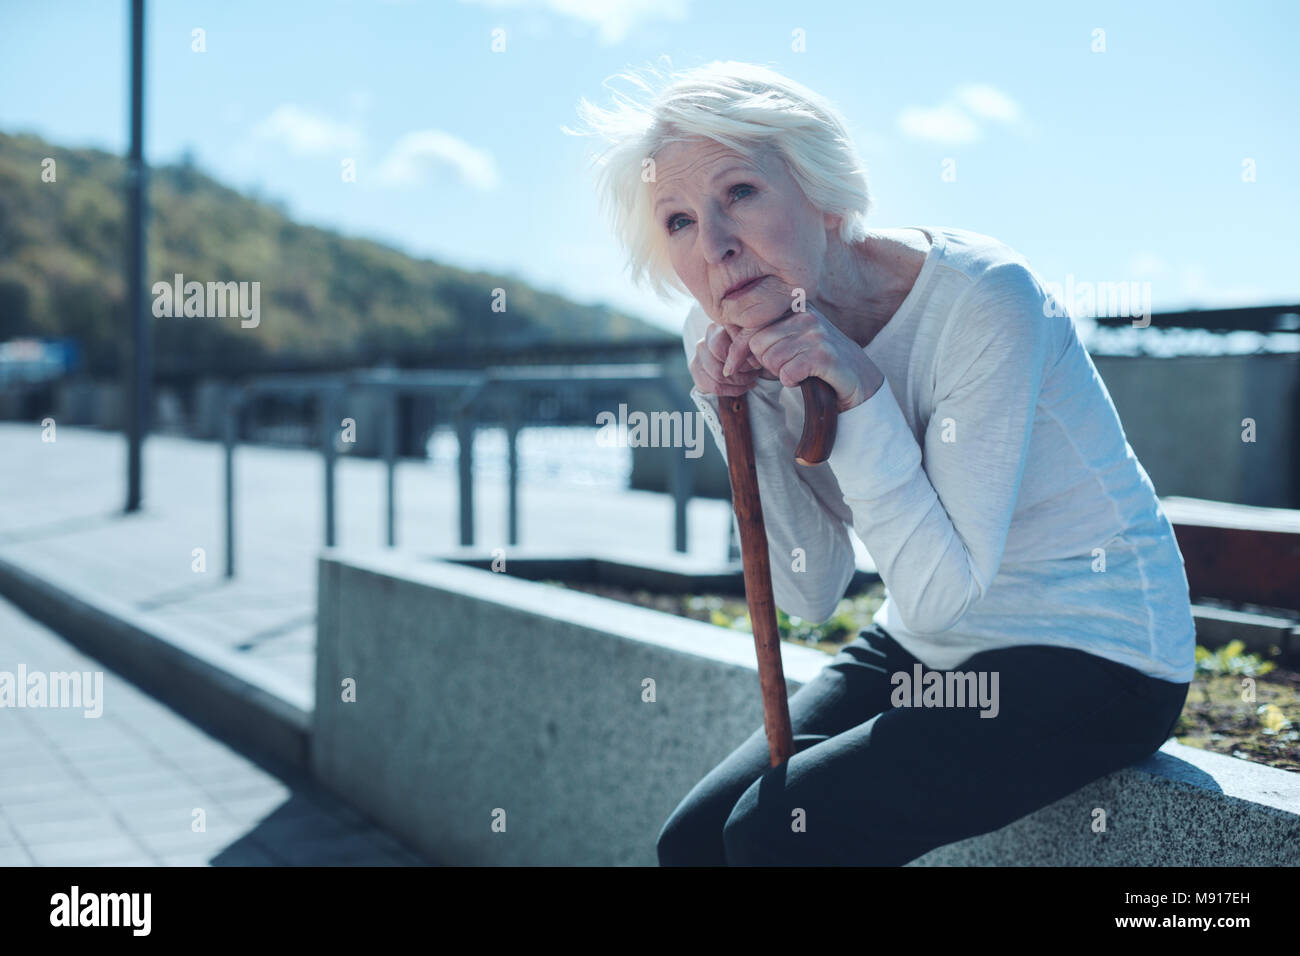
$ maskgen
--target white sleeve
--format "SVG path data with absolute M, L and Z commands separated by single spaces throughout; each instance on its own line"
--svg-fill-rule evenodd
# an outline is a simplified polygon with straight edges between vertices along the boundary
M 984 594 L 998 571 L 1024 470 L 1040 389 L 1052 349 L 1053 329 L 1043 309 L 1044 291 L 1030 270 L 1017 262 L 993 267 L 963 294 L 944 328 L 937 347 L 935 404 L 924 434 L 924 456 L 887 381 L 869 400 L 840 415 L 837 438 L 829 461 L 854 517 L 854 528 L 874 560 L 904 626 L 913 633 L 936 633 L 951 629 Z
M 794 452 L 802 426 L 801 413 L 799 422 L 790 422 L 781 399 L 782 383 L 760 379 L 747 395 L 756 470 L 765 529 L 767 534 L 774 603 L 789 615 L 811 622 L 825 621 L 833 614 L 855 572 L 854 551 L 844 522 L 852 515 L 841 502 L 840 517 L 821 498 L 804 476 L 817 471 L 820 495 L 828 495 L 827 485 L 835 482 L 828 463 L 807 467 L 795 463 Z M 725 462 L 727 453 L 718 411 L 718 396 L 691 389 L 690 394 L 706 423 Z M 683 336 L 688 362 L 694 358 L 697 341 L 703 336 L 707 317 L 693 311 L 685 324 Z

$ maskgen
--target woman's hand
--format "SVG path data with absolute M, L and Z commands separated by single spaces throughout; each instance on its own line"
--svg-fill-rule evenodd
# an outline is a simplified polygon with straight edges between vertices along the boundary
M 738 367 L 743 370 L 752 369 L 755 361 L 770 374 L 763 377 L 778 378 L 784 387 L 795 387 L 810 377 L 821 378 L 836 392 L 839 412 L 845 412 L 870 398 L 884 382 L 884 375 L 859 346 L 835 326 L 810 303 L 802 312 L 787 311 L 775 319 L 764 323 L 755 323 L 749 314 L 742 318 L 746 326 L 726 325 L 732 343 L 722 360 L 721 376 Z
M 774 381 L 778 376 L 765 370 L 754 356 L 750 355 L 741 361 L 743 365 L 731 374 L 724 374 L 723 365 L 733 345 L 732 333 L 722 325 L 710 322 L 703 337 L 697 343 L 696 354 L 689 367 L 693 380 L 701 392 L 725 396 L 741 395 L 750 390 L 758 377 Z

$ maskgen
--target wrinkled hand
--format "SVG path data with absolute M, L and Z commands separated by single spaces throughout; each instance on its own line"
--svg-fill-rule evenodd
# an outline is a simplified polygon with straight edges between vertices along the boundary
M 884 381 L 883 375 L 861 347 L 837 328 L 810 302 L 804 302 L 805 311 L 795 312 L 790 307 L 793 297 L 782 293 L 782 284 L 773 277 L 763 281 L 747 299 L 745 307 L 730 315 L 724 314 L 722 324 L 730 341 L 719 371 L 724 381 L 738 368 L 742 374 L 754 368 L 754 361 L 785 387 L 796 387 L 809 377 L 821 378 L 836 392 L 839 412 L 847 411 L 870 398 Z
M 763 368 L 752 354 L 742 361 L 741 367 L 724 374 L 723 365 L 733 345 L 732 333 L 724 326 L 711 322 L 696 346 L 696 354 L 689 367 L 693 380 L 701 392 L 723 396 L 730 396 L 743 394 L 750 390 L 757 379 L 776 380 L 777 376 Z

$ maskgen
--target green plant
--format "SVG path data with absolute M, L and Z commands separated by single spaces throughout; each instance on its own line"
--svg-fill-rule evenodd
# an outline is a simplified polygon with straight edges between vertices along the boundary
M 778 631 L 782 639 L 806 644 L 841 643 L 855 635 L 869 620 L 881 602 L 880 595 L 873 593 L 867 593 L 851 598 L 845 598 L 839 602 L 834 613 L 825 622 L 815 623 L 788 615 L 780 607 L 776 608 Z M 752 625 L 747 611 L 734 617 L 729 615 L 719 607 L 710 608 L 710 621 L 718 626 L 752 633 Z
M 1291 722 L 1277 705 L 1272 703 L 1266 703 L 1259 706 L 1256 711 L 1264 734 L 1279 734 L 1291 727 Z M 1293 732 L 1287 736 L 1291 740 L 1300 739 L 1300 733 Z
M 1212 676 L 1260 676 L 1274 670 L 1276 665 L 1272 662 L 1263 660 L 1258 654 L 1244 652 L 1244 643 L 1239 640 L 1234 640 L 1213 652 L 1198 644 L 1195 649 L 1195 667 L 1197 675 Z

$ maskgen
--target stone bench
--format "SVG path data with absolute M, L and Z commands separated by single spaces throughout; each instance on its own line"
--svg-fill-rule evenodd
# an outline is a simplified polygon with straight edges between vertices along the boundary
M 456 563 L 396 555 L 350 555 L 334 549 L 320 559 L 316 704 L 311 737 L 311 766 L 321 782 L 434 858 L 451 865 L 656 865 L 656 835 L 669 813 L 696 782 L 763 722 L 750 635 Z M 936 849 L 910 865 L 1272 865 L 1300 863 L 1300 775 L 1186 747 L 1170 740 L 1160 751 L 998 831 Z M 782 660 L 791 694 L 826 665 L 827 654 L 786 644 Z M 1096 807 L 1106 809 L 1106 832 L 1091 832 Z M 347 679 L 355 683 L 355 701 L 341 699 Z M 642 700 L 648 679 L 653 681 L 654 702 Z

